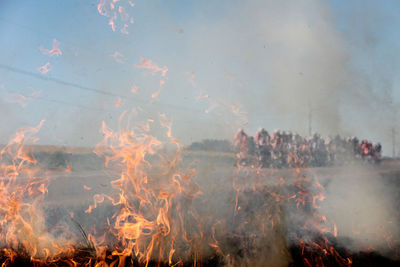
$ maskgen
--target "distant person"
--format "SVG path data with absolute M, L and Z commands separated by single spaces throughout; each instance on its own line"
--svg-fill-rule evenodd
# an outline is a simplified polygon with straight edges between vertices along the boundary
M 271 156 L 270 147 L 270 138 L 268 132 L 263 128 L 256 133 L 255 140 L 257 157 L 259 164 L 259 166 L 264 167 L 269 167 L 270 163 Z
M 375 162 L 375 163 L 379 163 L 381 159 L 382 147 L 380 143 L 378 143 L 374 146 L 373 151 L 373 158 Z
M 238 164 L 241 165 L 246 165 L 246 161 L 248 154 L 248 137 L 246 133 L 245 133 L 243 129 L 241 129 L 235 134 L 234 139 L 234 148 L 236 152 L 236 155 L 238 159 Z

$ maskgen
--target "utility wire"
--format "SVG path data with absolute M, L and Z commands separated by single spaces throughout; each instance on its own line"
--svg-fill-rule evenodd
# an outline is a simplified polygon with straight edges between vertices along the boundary
M 60 84 L 77 88 L 83 90 L 105 95 L 109 96 L 120 97 L 125 97 L 120 95 L 119 95 L 105 91 L 104 91 L 97 89 L 88 87 L 62 80 L 42 75 L 37 74 L 17 68 L 12 67 L 7 65 L 0 64 L 0 68 L 17 73 L 29 76 L 46 81 L 51 81 Z
M 17 73 L 24 75 L 33 77 L 41 80 L 54 82 L 60 84 L 73 87 L 78 89 L 92 92 L 108 96 L 119 97 L 126 100 L 130 100 L 137 103 L 146 104 L 150 104 L 145 101 L 134 98 L 128 96 L 120 95 L 95 88 L 92 88 L 67 81 L 38 74 L 28 71 L 10 66 L 8 65 L 0 64 L 0 68 Z M 179 110 L 192 113 L 198 114 L 204 114 L 204 110 L 188 108 L 181 106 L 170 104 L 162 103 L 157 103 L 158 106 L 175 110 Z M 0 17 L 0 20 L 9 24 L 14 25 L 28 31 L 32 31 L 45 36 L 49 36 L 49 33 L 48 33 L 34 29 L 31 27 L 14 22 L 4 18 Z M 79 47 L 83 47 L 76 44 L 70 43 L 74 46 Z M 47 99 L 40 98 L 47 102 L 51 100 Z M 90 49 L 85 48 L 85 51 L 90 51 Z M 64 41 L 63 41 L 63 43 L 69 43 Z M 53 101 L 58 101 L 57 99 Z M 76 106 L 78 105 L 70 104 Z
M 80 85 L 75 83 L 73 83 L 59 79 L 41 75 L 28 71 L 2 64 L 0 64 L 0 69 L 2 69 L 23 75 L 30 76 L 44 81 L 48 81 L 64 85 L 73 87 L 78 89 L 108 96 L 116 97 L 120 97 L 121 99 L 133 101 L 137 103 L 145 104 L 150 105 L 147 102 L 130 97 L 116 94 L 105 91 L 98 89 Z M 175 110 L 179 110 L 196 114 L 201 114 L 205 112 L 199 109 L 192 109 L 181 106 L 169 104 L 162 103 L 157 103 L 157 106 L 160 107 L 167 108 Z

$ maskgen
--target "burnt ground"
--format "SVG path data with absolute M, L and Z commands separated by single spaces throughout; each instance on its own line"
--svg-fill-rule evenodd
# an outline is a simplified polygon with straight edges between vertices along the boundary
M 387 160 L 378 165 L 369 165 L 356 163 L 345 166 L 306 169 L 298 173 L 292 169 L 279 170 L 265 169 L 260 170 L 248 168 L 239 172 L 234 166 L 234 158 L 230 155 L 218 153 L 186 153 L 183 166 L 196 168 L 198 172 L 193 179 L 199 184 L 203 194 L 198 201 L 192 203 L 195 210 L 202 216 L 212 218 L 204 224 L 209 230 L 215 221 L 223 221 L 225 227 L 216 230 L 216 236 L 223 254 L 231 254 L 230 263 L 243 266 L 314 266 L 322 263 L 326 266 L 337 266 L 345 262 L 340 259 L 350 258 L 353 266 L 399 266 L 400 245 L 399 241 L 400 195 L 400 162 Z M 113 190 L 109 182 L 119 175 L 102 168 L 102 160 L 91 154 L 75 154 L 58 153 L 55 157 L 45 153 L 38 156 L 39 162 L 52 170 L 50 187 L 45 201 L 46 223 L 49 228 L 62 222 L 69 224 L 71 232 L 79 237 L 81 232 L 75 221 L 88 233 L 92 231 L 94 225 L 98 226 L 97 230 L 106 225 L 105 218 L 111 218 L 116 209 L 108 202 L 89 214 L 84 212 L 93 201 L 93 195 L 101 193 L 110 194 Z M 299 177 L 314 177 L 323 187 L 324 200 L 318 201 L 319 213 L 327 217 L 331 227 L 334 222 L 337 226 L 337 238 L 331 233 L 312 232 L 312 228 L 305 232 L 298 226 L 305 222 L 304 213 L 298 214 L 292 202 L 277 200 L 277 191 L 279 196 L 287 196 L 296 190 L 296 182 Z M 261 224 L 256 221 L 267 209 L 269 213 L 279 213 L 279 227 L 267 235 L 261 236 L 258 231 Z M 335 247 L 336 254 L 326 253 L 322 250 L 300 245 L 293 233 L 297 236 L 312 237 L 313 241 L 322 244 L 328 240 L 329 246 Z M 210 249 L 201 260 L 202 266 L 219 266 L 227 264 L 227 259 Z M 79 250 L 74 257 L 74 261 L 94 266 L 95 261 L 93 251 Z M 19 252 L 11 266 L 34 265 L 23 252 Z M 59 259 L 47 265 L 60 266 L 73 266 L 69 259 Z M 235 211 L 235 197 L 238 192 L 232 189 L 232 185 L 240 188 L 238 197 L 240 209 Z M 66 160 L 72 164 L 72 171 L 68 173 L 60 171 L 64 166 Z M 306 191 L 320 193 L 313 183 L 307 185 Z M 126 259 L 125 265 L 141 266 L 135 259 Z M 278 256 L 284 258 L 275 265 L 270 259 Z M 109 264 L 117 259 L 111 255 L 106 260 Z M 182 262 L 182 266 L 193 266 L 193 261 L 187 260 L 187 264 Z M 149 265 L 167 265 L 167 263 L 153 262 Z M 279 250 L 283 249 L 287 252 L 283 256 Z M 69 215 L 74 213 L 74 223 Z M 8 258 L 2 255 L 2 263 Z M 81 247 L 86 247 L 83 240 Z

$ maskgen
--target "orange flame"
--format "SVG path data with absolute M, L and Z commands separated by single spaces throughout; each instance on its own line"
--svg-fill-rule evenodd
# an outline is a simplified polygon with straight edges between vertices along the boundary
M 62 54 L 62 52 L 58 47 L 60 43 L 55 39 L 53 41 L 53 46 L 51 50 L 43 48 L 41 45 L 39 48 L 40 50 L 43 54 L 52 56 L 54 55 L 61 56 Z
M 155 64 L 150 60 L 149 60 L 144 57 L 142 57 L 140 62 L 141 63 L 133 65 L 137 68 L 141 68 L 151 70 L 153 75 L 159 72 L 160 72 L 162 77 L 165 77 L 167 72 L 168 72 L 168 68 L 166 67 L 164 67 L 162 68 Z
M 26 95 L 18 94 L 13 94 L 12 93 L 11 98 L 7 99 L 7 102 L 13 103 L 17 103 L 23 107 L 23 109 L 26 105 L 28 100 L 35 99 L 40 97 L 42 93 L 42 91 L 38 91 L 31 94 Z
M 1 244 L 6 244 L 7 248 L 2 250 L 9 255 L 11 262 L 16 255 L 12 250 L 16 251 L 22 248 L 31 257 L 32 262 L 39 258 L 45 259 L 71 250 L 68 244 L 66 249 L 61 249 L 61 247 L 52 235 L 46 229 L 44 221 L 44 215 L 41 206 L 43 200 L 48 191 L 49 178 L 44 177 L 40 177 L 41 170 L 36 166 L 37 162 L 32 153 L 25 148 L 26 143 L 35 143 L 39 139 L 33 136 L 37 133 L 44 123 L 44 119 L 35 127 L 24 127 L 18 130 L 15 135 L 5 147 L 0 152 L 0 240 Z
M 120 1 L 110 0 L 99 0 L 98 4 L 97 5 L 97 9 L 99 14 L 108 18 L 109 19 L 108 23 L 111 27 L 111 29 L 115 32 L 117 28 L 117 24 L 120 24 L 119 20 L 123 22 L 127 22 L 128 20 L 132 25 L 134 21 L 133 19 L 129 14 L 126 9 L 122 4 L 123 3 L 117 3 Z M 119 31 L 124 34 L 128 34 L 128 24 L 122 22 L 123 26 Z M 128 3 L 131 8 L 133 8 L 134 4 L 130 1 Z
M 160 124 L 168 129 L 167 135 L 170 139 L 171 144 L 177 145 L 177 152 L 169 163 L 162 163 L 163 158 L 158 151 L 164 144 L 154 137 L 147 135 L 148 127 L 137 127 L 131 130 L 120 126 L 121 131 L 115 132 L 103 123 L 101 131 L 104 135 L 104 139 L 96 148 L 94 152 L 105 159 L 106 167 L 110 169 L 117 167 L 121 170 L 120 177 L 110 183 L 119 193 L 112 196 L 98 194 L 94 196 L 94 202 L 86 212 L 90 212 L 100 204 L 107 200 L 119 207 L 117 212 L 114 216 L 115 222 L 109 225 L 112 229 L 111 233 L 120 241 L 123 247 L 116 250 L 112 253 L 122 259 L 128 256 L 134 256 L 147 267 L 151 259 L 166 260 L 171 263 L 181 260 L 173 258 L 178 247 L 174 246 L 178 242 L 190 242 L 186 237 L 184 220 L 178 219 L 187 216 L 181 210 L 174 199 L 183 196 L 194 197 L 200 193 L 190 180 L 191 173 L 181 175 L 176 172 L 181 147 L 171 136 L 171 123 L 164 114 L 160 114 Z M 95 241 L 98 247 L 102 245 L 101 238 Z M 126 113 L 120 115 L 120 125 L 124 119 Z M 152 165 L 155 159 L 161 160 L 160 164 Z M 150 123 L 154 120 L 146 120 Z M 149 161 L 149 157 L 154 159 Z
M 121 101 L 122 101 L 120 97 L 119 97 L 115 103 L 115 106 L 118 107 L 121 105 Z
M 138 91 L 138 86 L 137 85 L 133 85 L 131 88 L 131 92 L 132 94 L 136 94 Z
M 114 53 L 110 55 L 117 63 L 123 64 L 124 62 L 124 57 L 120 52 L 116 51 Z
M 45 74 L 49 72 L 52 68 L 50 62 L 47 62 L 46 64 L 38 68 L 37 70 L 43 74 Z

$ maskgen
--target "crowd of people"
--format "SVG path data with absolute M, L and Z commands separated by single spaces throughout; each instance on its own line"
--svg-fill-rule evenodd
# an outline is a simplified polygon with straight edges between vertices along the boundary
M 253 161 L 250 159 L 256 159 L 258 166 L 265 167 L 281 168 L 288 167 L 313 167 L 340 165 L 360 160 L 378 163 L 381 158 L 382 147 L 379 143 L 375 144 L 367 140 L 360 140 L 355 137 L 343 138 L 338 135 L 332 138 L 324 139 L 318 134 L 307 137 L 294 133 L 282 131 L 274 131 L 271 135 L 264 129 L 259 130 L 254 137 L 247 135 L 242 128 L 234 137 L 234 146 L 239 164 L 246 165 Z

